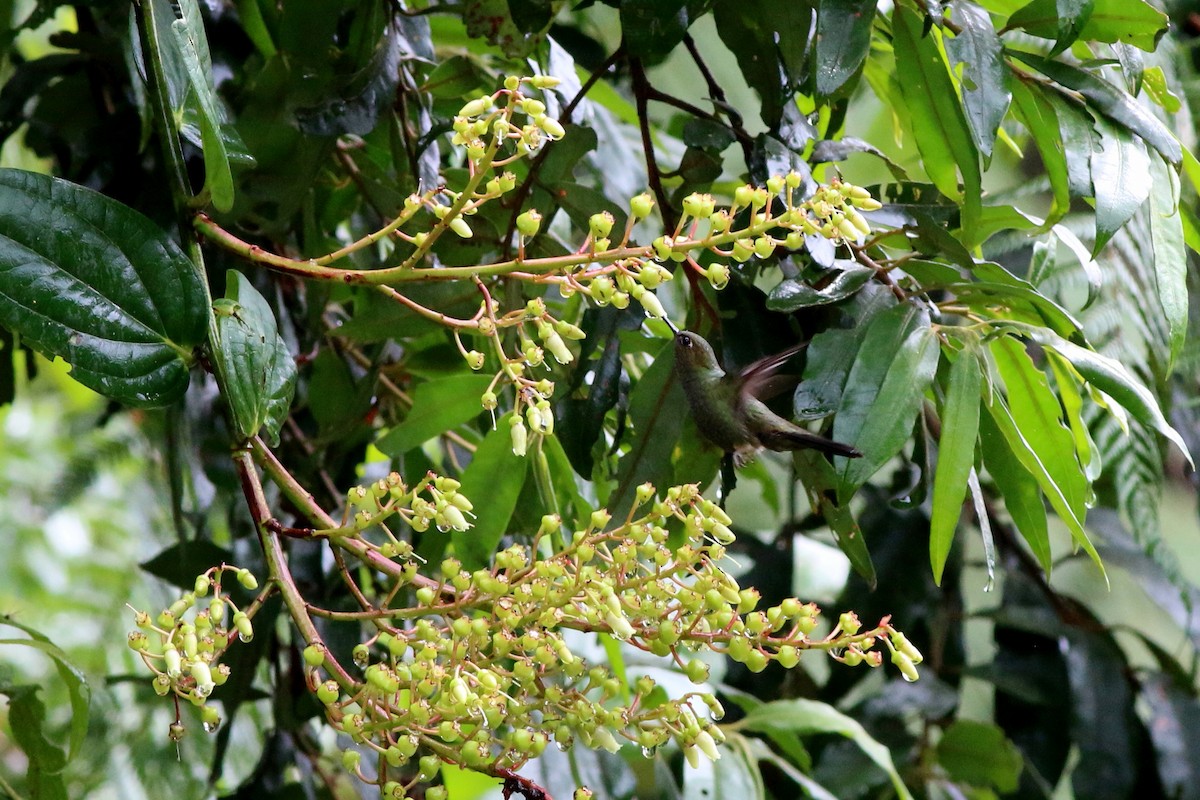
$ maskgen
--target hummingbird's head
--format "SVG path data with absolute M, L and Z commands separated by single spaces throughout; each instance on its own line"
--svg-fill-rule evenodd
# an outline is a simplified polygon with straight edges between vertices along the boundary
M 721 367 L 711 346 L 704 338 L 690 331 L 682 330 L 676 333 L 674 338 L 676 359 L 677 364 L 681 369 L 700 370 L 713 370 L 720 371 Z

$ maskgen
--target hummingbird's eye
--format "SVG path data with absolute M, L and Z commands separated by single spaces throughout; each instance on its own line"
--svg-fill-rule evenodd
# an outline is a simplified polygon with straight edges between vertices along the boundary
M 691 337 L 685 334 L 684 334 L 679 337 L 682 345 L 689 348 L 693 345 L 693 341 Z

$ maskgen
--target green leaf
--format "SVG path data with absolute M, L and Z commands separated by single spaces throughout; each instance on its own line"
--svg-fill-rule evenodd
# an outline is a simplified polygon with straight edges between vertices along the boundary
M 1180 99 L 1171 89 L 1168 85 L 1164 70 L 1159 66 L 1154 66 L 1145 69 L 1142 75 L 1142 84 L 1147 96 L 1169 114 L 1175 114 L 1181 109 L 1182 103 Z
M 473 420 L 483 412 L 481 397 L 491 384 L 492 376 L 473 373 L 465 373 L 428 381 L 418 385 L 413 394 L 413 406 L 403 421 L 378 440 L 376 446 L 385 454 L 399 456 L 433 438 Z M 503 432 L 508 435 L 506 427 Z
M 226 297 L 213 304 L 217 314 L 214 365 L 222 379 L 231 413 L 234 432 L 241 442 L 261 433 L 269 444 L 277 444 L 280 429 L 289 412 L 295 390 L 296 364 L 277 330 L 275 317 L 269 305 L 244 275 L 234 269 L 226 273 Z
M 8 696 L 8 726 L 17 745 L 27 758 L 26 779 L 33 800 L 67 800 L 68 796 L 61 773 L 66 760 L 61 749 L 50 740 L 44 731 L 45 719 L 45 707 L 37 695 L 40 687 L 35 685 L 11 686 L 0 685 L 0 692 Z
M 1036 83 L 1019 80 L 1013 83 L 1013 100 L 1017 116 L 1029 131 L 1039 152 L 1051 187 L 1054 202 L 1046 219 L 1046 225 L 1054 225 L 1069 211 L 1071 196 L 1067 160 L 1058 118 L 1054 106 Z
M 1072 365 L 1082 378 L 1117 402 L 1140 422 L 1156 430 L 1177 446 L 1191 464 L 1192 457 L 1180 434 L 1169 424 L 1152 392 L 1146 387 L 1120 362 L 1063 339 L 1044 329 L 1015 323 L 1009 325 L 1028 338 L 1059 353 Z
M 468 570 L 479 568 L 489 565 L 512 517 L 525 482 L 529 458 L 515 455 L 512 450 L 509 420 L 513 417 L 510 412 L 499 420 L 495 429 L 489 432 L 477 449 L 462 476 L 460 492 L 475 504 L 477 517 L 472 528 L 464 532 L 454 532 L 452 539 L 456 553 Z M 478 393 L 471 396 L 478 410 Z
M 1150 159 L 1141 140 L 1133 137 L 1124 129 L 1103 120 L 1097 120 L 1097 129 L 1100 133 L 1100 148 L 1092 153 L 1091 165 L 1096 203 L 1095 213 L 1096 235 L 1092 251 L 1093 258 L 1098 255 L 1111 238 L 1137 211 L 1149 196 L 1151 189 Z
M 193 348 L 205 339 L 206 314 L 204 289 L 193 266 L 176 244 L 145 216 L 109 198 L 69 182 L 18 170 L 0 170 L 0 323 L 21 335 L 22 341 L 50 357 L 59 356 L 72 365 L 72 377 L 92 389 L 125 404 L 141 407 L 165 406 L 180 397 L 187 388 Z
M 924 17 L 906 4 L 897 4 L 893 15 L 894 41 L 897 73 L 906 77 L 900 84 L 901 93 L 908 109 L 915 138 L 927 174 L 942 193 L 963 201 L 963 226 L 969 229 L 972 221 L 978 218 L 981 201 L 981 176 L 977 150 L 940 48 L 935 40 L 936 29 L 924 31 Z M 958 176 L 961 172 L 961 189 Z
M 188 540 L 169 546 L 147 561 L 139 565 L 141 569 L 170 584 L 189 592 L 195 584 L 195 577 L 212 566 L 234 561 L 231 552 L 206 540 Z
M 1054 52 L 1059 52 L 1076 39 L 1109 43 L 1127 43 L 1147 52 L 1153 52 L 1169 25 L 1167 16 L 1141 0 L 1088 0 L 1034 0 L 1011 15 L 1005 28 L 1017 28 L 1035 36 L 1058 40 Z M 1064 6 L 1070 6 L 1072 11 L 1064 13 Z
M 846 382 L 833 431 L 834 439 L 854 446 L 864 454 L 861 458 L 840 460 L 844 465 L 842 498 L 860 486 L 899 451 L 908 440 L 914 420 L 924 401 L 925 392 L 932 380 L 938 361 L 939 349 L 926 312 L 906 303 L 879 315 L 871 322 Z
M 1179 164 L 1182 158 L 1182 148 L 1178 141 L 1165 125 L 1146 108 L 1130 95 L 1092 72 L 1030 53 L 1009 49 L 1009 53 L 1063 86 L 1081 94 L 1087 103 L 1102 114 L 1137 134 L 1173 164 Z
M 221 116 L 212 82 L 210 56 L 197 0 L 181 0 L 178 5 L 182 18 L 174 21 L 171 26 L 173 41 L 186 71 L 191 99 L 195 101 L 199 113 L 205 168 L 205 187 L 209 191 L 214 207 L 221 211 L 228 211 L 233 207 L 234 189 L 229 160 L 221 130 Z
M 872 589 L 876 586 L 877 576 L 863 532 L 850 510 L 849 502 L 839 503 L 837 499 L 838 476 L 833 465 L 822 455 L 813 449 L 794 452 L 794 462 L 797 476 L 808 497 L 811 508 L 820 514 L 834 534 L 838 546 L 847 557 L 854 569 Z
M 960 29 L 953 37 L 944 40 L 952 71 L 958 75 L 961 88 L 962 104 L 975 146 L 982 155 L 985 165 L 990 161 L 998 129 L 1006 114 L 1011 98 L 1009 87 L 1009 69 L 1003 58 L 1003 49 L 987 11 L 969 0 L 960 0 L 953 5 L 954 18 Z
M 71 719 L 69 736 L 67 762 L 77 755 L 87 733 L 91 690 L 83 671 L 76 666 L 62 649 L 51 642 L 49 638 L 35 629 L 23 624 L 4 614 L 0 614 L 0 625 L 9 625 L 26 633 L 31 639 L 8 640 L 0 643 L 27 646 L 39 650 L 53 661 L 59 678 L 67 688 L 71 711 Z M 16 721 L 10 718 L 10 722 L 15 726 Z
M 782 731 L 793 731 L 799 734 L 836 734 L 850 739 L 878 766 L 887 773 L 898 796 L 911 800 L 911 795 L 897 771 L 887 748 L 869 735 L 860 723 L 829 705 L 814 700 L 796 699 L 771 702 L 749 711 L 739 724 L 741 729 L 761 732 Z
M 1153 159 L 1150 165 L 1150 230 L 1158 299 L 1167 322 L 1169 347 L 1168 371 L 1172 370 L 1185 341 L 1188 318 L 1187 256 L 1185 248 L 1182 217 L 1178 210 L 1180 199 L 1179 176 L 1159 159 Z
M 1016 791 L 1024 764 L 1023 755 L 998 726 L 964 719 L 959 719 L 946 729 L 936 748 L 938 762 L 954 781 L 964 782 L 975 786 L 991 788 L 1004 795 Z
M 974 462 L 979 421 L 979 399 L 982 386 L 982 368 L 974 351 L 961 352 L 951 366 L 941 420 L 941 435 L 934 481 L 930 527 L 930 558 L 935 582 L 940 585 L 944 569 L 955 535 Z
M 836 93 L 861 66 L 869 51 L 871 35 L 877 4 L 868 0 L 819 0 L 816 11 L 817 19 L 814 63 L 811 68 L 817 94 L 826 97 Z
M 1004 500 L 1005 506 L 1014 523 L 1048 577 L 1051 571 L 1052 563 L 1046 508 L 1038 481 L 1018 458 L 990 414 L 981 414 L 979 420 L 979 441 L 983 463 Z
M 766 305 L 769 310 L 784 313 L 791 313 L 801 308 L 828 304 L 842 300 L 858 291 L 876 272 L 872 269 L 860 266 L 851 261 L 840 261 L 835 263 L 836 269 L 831 271 L 832 277 L 822 276 L 820 280 L 821 288 L 815 288 L 804 281 L 796 279 L 786 279 L 779 283 L 769 294 Z

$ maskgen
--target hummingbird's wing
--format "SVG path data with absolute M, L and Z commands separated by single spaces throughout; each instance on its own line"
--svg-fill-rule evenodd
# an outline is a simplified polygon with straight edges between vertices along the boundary
M 799 381 L 799 377 L 786 375 L 776 375 L 777 371 L 790 359 L 809 344 L 806 340 L 779 353 L 756 360 L 741 370 L 738 376 L 741 390 L 755 398 L 767 400 L 793 388 Z

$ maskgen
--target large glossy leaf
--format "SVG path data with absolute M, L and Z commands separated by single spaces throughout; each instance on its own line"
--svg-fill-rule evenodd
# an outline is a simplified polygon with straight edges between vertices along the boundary
M 1003 49 L 987 11 L 969 0 L 961 0 L 954 4 L 954 19 L 960 30 L 945 42 L 946 49 L 952 69 L 959 75 L 963 107 L 974 143 L 984 159 L 985 164 L 990 161 L 997 132 L 1009 106 L 1009 69 L 1003 58 Z
M 461 493 L 475 504 L 478 514 L 471 529 L 453 534 L 455 552 L 469 570 L 487 566 L 509 525 L 525 482 L 530 456 L 518 456 L 513 453 L 509 421 L 510 414 L 502 418 L 478 447 L 462 477 Z M 478 406 L 478 394 L 474 398 Z
M 1100 134 L 1100 147 L 1092 153 L 1091 166 L 1095 192 L 1095 209 L 1096 235 L 1092 252 L 1093 257 L 1099 254 L 1117 230 L 1133 216 L 1149 196 L 1151 189 L 1150 159 L 1141 140 L 1132 136 L 1123 128 L 1102 119 L 1097 121 L 1097 129 Z
M 1180 191 L 1178 174 L 1168 168 L 1158 159 L 1152 159 L 1150 166 L 1151 185 L 1149 214 L 1155 277 L 1159 303 L 1167 322 L 1169 333 L 1169 367 L 1173 366 L 1184 344 L 1188 319 L 1187 257 L 1185 247 L 1182 217 L 1178 210 Z
M 41 687 L 35 684 L 11 685 L 0 682 L 0 694 L 7 695 L 7 726 L 12 732 L 13 739 L 26 761 L 25 779 L 30 789 L 30 795 L 33 800 L 67 800 L 68 795 L 62 772 L 66 761 L 63 751 L 48 735 L 45 707 L 38 695 Z
M 861 485 L 900 450 L 909 439 L 913 422 L 924 401 L 925 392 L 932 380 L 938 363 L 939 349 L 926 312 L 906 303 L 877 316 L 870 325 L 846 382 L 833 431 L 834 440 L 854 445 L 864 455 L 860 458 L 843 459 L 843 498 Z
M 760 732 L 791 731 L 800 734 L 836 734 L 850 739 L 878 766 L 887 773 L 897 794 L 903 799 L 912 797 L 896 769 L 888 749 L 869 735 L 859 722 L 827 704 L 811 700 L 797 699 L 771 702 L 750 710 L 739 723 L 740 729 Z
M 1169 20 L 1165 14 L 1141 0 L 1043 0 L 1034 0 L 1012 14 L 1007 23 L 1007 28 L 1018 28 L 1039 37 L 1057 40 L 1056 51 L 1070 44 L 1075 38 L 1110 43 L 1127 43 L 1148 52 L 1154 51 L 1160 38 L 1168 30 Z M 1078 11 L 1074 14 L 1064 14 L 1064 4 L 1070 4 Z
M 377 447 L 387 455 L 398 456 L 427 441 L 474 419 L 482 413 L 481 396 L 491 383 L 493 376 L 473 373 L 464 373 L 428 381 L 418 385 L 413 395 L 413 407 L 403 421 L 378 440 Z
M 1090 71 L 1023 51 L 1009 50 L 1010 54 L 1034 68 L 1064 87 L 1074 90 L 1084 97 L 1087 103 L 1105 116 L 1125 126 L 1131 131 L 1137 134 L 1172 163 L 1179 164 L 1182 158 L 1182 147 L 1172 133 L 1147 109 L 1126 92 Z
M 858 265 L 856 261 L 835 261 L 835 270 L 829 274 L 821 277 L 819 289 L 804 281 L 796 279 L 785 279 L 772 290 L 767 300 L 767 309 L 783 313 L 791 313 L 801 308 L 828 304 L 842 300 L 858 291 L 876 272 L 872 269 Z
M 934 580 L 940 585 L 944 568 L 953 542 L 974 463 L 979 422 L 979 401 L 982 384 L 982 367 L 974 352 L 966 351 L 959 354 L 950 369 L 941 421 L 942 425 L 934 483 L 930 527 L 930 554 Z
M 17 170 L 0 170 L 0 323 L 21 335 L 23 341 L 48 356 L 60 356 L 72 365 L 74 377 L 88 387 L 126 404 L 147 407 L 166 405 L 181 396 L 187 386 L 193 348 L 204 340 L 206 318 L 205 295 L 193 266 L 171 239 L 146 217 L 109 198 L 69 182 Z
M 272 309 L 244 275 L 231 269 L 226 275 L 226 297 L 214 304 L 217 311 L 217 339 L 214 343 L 214 362 L 222 382 L 231 414 L 234 431 L 239 440 L 246 440 L 260 433 L 268 443 L 277 444 L 280 429 L 289 412 L 295 389 L 296 363 L 279 334 Z
M 876 10 L 876 3 L 871 0 L 821 0 L 817 4 L 817 33 L 814 62 L 811 69 L 817 94 L 825 96 L 833 95 L 859 69 L 869 50 L 871 32 Z
M 1162 673 L 1153 673 L 1139 678 L 1139 698 L 1147 709 L 1146 727 L 1154 747 L 1160 779 L 1169 796 L 1194 800 L 1200 792 L 1200 704 L 1188 686 L 1181 686 Z
M 970 229 L 978 216 L 981 203 L 981 177 L 978 153 L 941 49 L 933 37 L 939 35 L 933 30 L 925 31 L 924 17 L 906 4 L 897 4 L 893 15 L 894 43 L 897 72 L 905 77 L 900 83 L 901 94 L 906 105 L 917 144 L 927 175 L 943 194 L 962 200 L 963 226 Z

